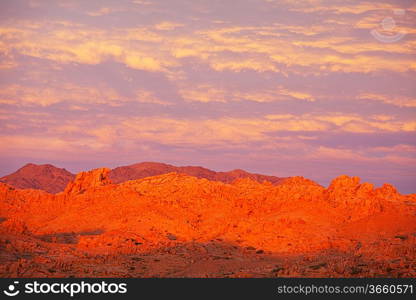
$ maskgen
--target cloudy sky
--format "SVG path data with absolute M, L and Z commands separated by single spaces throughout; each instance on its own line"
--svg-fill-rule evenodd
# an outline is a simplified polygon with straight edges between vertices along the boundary
M 0 8 L 0 176 L 9 173 L 28 162 L 54 164 L 74 172 L 102 166 L 112 167 L 144 161 L 155 161 L 181 165 L 199 165 L 220 171 L 241 168 L 249 171 L 282 176 L 302 175 L 325 185 L 333 178 L 341 174 L 354 175 L 378 185 L 388 181 L 405 193 L 416 192 L 416 1 L 286 0 L 159 0 L 79 1 L 1 0 Z

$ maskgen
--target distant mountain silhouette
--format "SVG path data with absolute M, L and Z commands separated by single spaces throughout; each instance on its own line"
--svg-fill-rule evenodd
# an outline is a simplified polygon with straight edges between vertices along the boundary
M 244 178 L 249 178 L 258 182 L 268 181 L 274 184 L 282 182 L 284 178 L 251 173 L 239 169 L 226 172 L 217 172 L 198 166 L 189 166 L 177 167 L 169 164 L 150 162 L 143 162 L 131 165 L 119 167 L 112 170 L 109 175 L 112 182 L 117 183 L 121 183 L 130 180 L 140 179 L 146 177 L 160 175 L 174 172 L 200 178 L 204 178 L 213 181 L 218 181 L 226 183 L 230 183 L 237 179 Z
M 115 183 L 121 183 L 130 180 L 134 180 L 152 176 L 161 175 L 173 172 L 206 179 L 213 181 L 218 181 L 226 183 L 232 183 L 235 179 L 248 178 L 258 182 L 268 181 L 274 184 L 280 183 L 286 178 L 250 173 L 239 169 L 226 172 L 217 172 L 198 166 L 190 166 L 178 167 L 168 164 L 152 162 L 143 162 L 141 163 L 118 167 L 110 171 L 109 176 L 110 180 Z M 53 193 L 62 192 L 70 181 L 74 179 L 75 175 L 64 169 L 58 168 L 50 164 L 40 165 L 30 163 L 11 174 L 0 178 L 0 182 L 6 183 L 16 188 L 23 189 L 38 189 Z
M 24 166 L 13 173 L 0 178 L 0 182 L 6 183 L 16 188 L 23 189 L 39 189 L 51 193 L 57 193 L 63 191 L 68 183 L 76 176 L 65 169 L 58 168 L 49 164 L 38 165 L 30 163 Z

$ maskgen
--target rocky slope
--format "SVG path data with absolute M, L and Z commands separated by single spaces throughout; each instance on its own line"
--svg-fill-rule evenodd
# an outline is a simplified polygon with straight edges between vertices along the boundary
M 339 176 L 327 189 L 303 177 L 291 177 L 277 186 L 268 182 L 260 183 L 249 178 L 239 179 L 230 184 L 177 173 L 171 173 L 115 184 L 110 179 L 110 170 L 105 168 L 79 173 L 63 192 L 55 195 L 35 190 L 17 190 L 5 184 L 0 184 L 0 277 L 100 277 L 264 277 L 287 276 L 316 277 L 416 277 L 416 195 L 401 195 L 390 184 L 375 189 L 371 184 L 363 183 L 357 177 Z

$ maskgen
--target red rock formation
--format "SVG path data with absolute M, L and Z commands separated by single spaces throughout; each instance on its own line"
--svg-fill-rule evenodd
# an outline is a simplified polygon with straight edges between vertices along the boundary
M 110 169 L 106 168 L 100 168 L 96 169 L 86 172 L 82 172 L 78 174 L 73 181 L 68 184 L 64 191 L 65 194 L 82 194 L 87 190 L 96 188 L 112 183 L 108 177 Z
M 363 183 L 356 177 L 341 176 L 333 180 L 327 189 L 303 177 L 292 177 L 277 185 L 242 177 L 229 184 L 172 172 L 113 185 L 109 179 L 109 169 L 103 168 L 78 174 L 74 181 L 69 183 L 64 193 L 54 195 L 34 190 L 16 190 L 5 184 L 0 185 L 0 246 L 0 266 L 0 277 L 61 277 L 72 276 L 93 277 L 97 276 L 122 277 L 127 276 L 196 277 L 263 277 L 286 276 L 317 277 L 351 277 L 360 276 L 415 277 L 416 247 L 416 203 L 414 195 L 401 195 L 389 184 L 375 190 L 371 184 Z M 24 253 L 32 256 L 17 260 Z
M 64 169 L 57 168 L 49 164 L 41 165 L 31 164 L 27 164 L 15 172 L 9 175 L 0 178 L 0 182 L 6 183 L 16 188 L 23 189 L 38 189 L 46 191 L 50 193 L 57 193 L 63 191 L 67 184 L 74 178 L 74 174 L 71 173 Z

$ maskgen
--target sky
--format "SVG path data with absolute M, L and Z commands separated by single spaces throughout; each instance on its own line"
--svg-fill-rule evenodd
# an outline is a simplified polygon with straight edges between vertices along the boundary
M 416 193 L 416 1 L 286 0 L 154 0 L 80 1 L 0 0 L 0 175 L 5 175 L 28 163 L 51 163 L 74 172 L 105 166 L 110 168 L 145 161 L 154 161 L 180 165 L 199 165 L 218 171 L 237 169 L 278 176 L 304 176 L 325 185 L 341 174 L 359 177 L 378 186 L 386 182 L 393 184 L 403 193 Z

